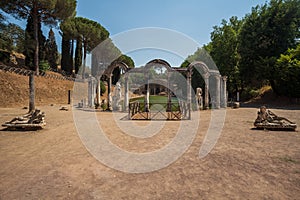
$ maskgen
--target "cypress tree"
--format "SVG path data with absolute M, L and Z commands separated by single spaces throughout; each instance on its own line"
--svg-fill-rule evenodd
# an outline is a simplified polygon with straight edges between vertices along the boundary
M 71 46 L 70 47 L 70 58 L 69 56 L 70 61 L 69 59 L 71 74 L 74 69 L 74 59 L 73 61 L 74 55 L 74 39 L 71 39 L 70 42 Z
M 25 48 L 24 55 L 26 56 L 25 61 L 25 65 L 29 67 L 31 68 L 29 69 L 35 70 L 34 65 L 34 56 L 35 46 L 34 31 L 33 18 L 30 16 L 32 15 L 28 15 L 26 27 L 25 32 L 25 39 L 24 50 Z M 39 19 L 38 27 L 38 31 L 39 49 L 39 59 L 41 60 L 45 60 L 46 54 L 46 49 L 45 47 L 46 39 L 42 32 L 41 27 L 41 23 Z
M 61 69 L 70 74 L 72 72 L 72 68 L 70 64 L 71 54 L 70 55 L 71 50 L 71 46 L 70 41 L 64 32 L 62 35 L 62 50 L 61 65 Z
M 82 37 L 78 37 L 76 41 L 75 59 L 75 73 L 77 74 L 81 66 L 82 62 Z
M 27 19 L 27 22 L 25 32 L 25 42 L 24 46 L 25 48 L 24 52 L 25 58 L 25 65 L 29 67 L 30 67 L 30 69 L 34 70 L 33 63 L 34 50 L 35 44 L 34 46 L 35 40 L 34 42 L 33 24 L 33 20 L 30 14 Z
M 67 18 L 75 15 L 76 6 L 77 2 L 76 0 L 66 0 L 62 1 L 50 0 L 46 1 L 42 0 L 27 1 L 21 0 L 7 0 L 3 1 L 0 1 L 0 8 L 5 12 L 17 18 L 24 19 L 28 18 L 29 16 L 32 17 L 33 25 L 35 46 L 34 51 L 34 56 L 33 54 L 34 60 L 34 69 L 36 74 L 39 75 L 39 59 L 40 55 L 42 57 L 47 55 L 39 54 L 40 48 L 40 43 L 39 38 L 42 39 L 39 35 L 39 30 L 42 22 L 48 25 L 55 25 L 58 20 L 63 20 Z M 35 89 L 33 75 L 31 75 L 32 79 L 30 77 L 29 86 L 30 94 L 33 94 L 29 100 L 29 111 L 32 112 L 35 108 L 34 99 Z M 42 41 L 41 45 L 45 45 L 45 40 L 44 43 Z
M 57 45 L 55 39 L 55 35 L 52 29 L 50 29 L 46 46 L 47 52 L 47 60 L 49 64 L 52 69 L 56 69 L 57 67 L 57 62 L 58 56 Z

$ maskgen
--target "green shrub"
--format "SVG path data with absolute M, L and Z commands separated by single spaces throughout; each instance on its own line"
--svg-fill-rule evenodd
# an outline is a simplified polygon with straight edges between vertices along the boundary
M 2 62 L 6 64 L 8 64 L 10 60 L 10 52 L 4 50 L 0 50 L 0 62 Z
M 245 88 L 243 92 L 241 93 L 241 97 L 240 97 L 242 101 L 246 101 L 256 97 L 260 95 L 260 90 L 255 88 L 252 88 L 248 87 L 250 88 Z
M 273 82 L 272 87 L 276 94 L 290 97 L 295 98 L 300 98 L 300 78 L 299 80 L 300 74 L 300 44 L 298 44 L 298 46 L 294 49 L 290 49 L 285 53 L 287 54 L 282 54 L 278 60 L 275 66 L 275 76 L 274 74 L 275 79 Z
M 102 95 L 106 92 L 106 88 L 104 83 L 101 81 L 100 80 L 101 94 Z
M 50 66 L 48 62 L 44 60 L 42 60 L 41 62 L 40 60 L 39 67 L 40 71 L 45 72 L 49 70 L 50 70 Z
M 102 103 L 101 107 L 103 110 L 103 111 L 107 109 L 107 103 Z
M 100 104 L 95 102 L 95 109 L 98 109 L 100 105 L 98 105 Z

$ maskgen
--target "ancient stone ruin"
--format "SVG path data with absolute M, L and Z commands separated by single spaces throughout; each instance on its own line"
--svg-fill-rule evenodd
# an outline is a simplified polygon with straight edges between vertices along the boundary
M 203 110 L 203 103 L 202 92 L 202 88 L 197 88 L 196 90 L 196 94 L 195 95 L 196 101 L 200 110 Z
M 40 110 L 37 109 L 27 114 L 20 117 L 16 117 L 11 120 L 12 121 L 5 122 L 2 126 L 7 128 L 7 130 L 21 130 L 25 131 L 36 130 L 42 129 L 46 124 L 45 119 L 45 113 L 40 111 Z
M 261 106 L 259 112 L 258 110 L 258 114 L 257 118 L 254 123 L 254 126 L 259 129 L 278 130 L 284 130 L 291 131 L 295 131 L 297 127 L 296 123 L 295 123 L 291 121 L 286 118 L 278 116 L 269 110 L 267 110 L 265 106 Z
M 121 85 L 118 81 L 117 83 L 114 90 L 114 96 L 112 98 L 112 104 L 113 110 L 120 111 L 122 110 L 121 103 L 120 105 L 122 95 L 121 92 Z

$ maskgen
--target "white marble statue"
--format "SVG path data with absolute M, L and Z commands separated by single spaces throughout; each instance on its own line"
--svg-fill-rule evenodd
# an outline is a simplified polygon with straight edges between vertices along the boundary
M 114 93 L 112 101 L 113 110 L 117 111 L 121 111 L 121 107 L 120 103 L 121 99 L 121 84 L 118 82 L 117 82 L 115 87 L 114 89 Z
M 196 98 L 196 101 L 198 105 L 200 110 L 204 109 L 203 108 L 203 103 L 202 92 L 202 88 L 197 88 L 196 91 L 196 96 L 195 94 Z

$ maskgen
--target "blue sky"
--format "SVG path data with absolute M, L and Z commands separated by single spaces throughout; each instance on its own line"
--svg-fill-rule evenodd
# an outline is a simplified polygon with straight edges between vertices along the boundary
M 194 40 L 201 46 L 210 42 L 210 35 L 215 25 L 220 25 L 222 19 L 228 19 L 232 16 L 237 16 L 241 19 L 245 14 L 250 13 L 253 6 L 260 5 L 266 2 L 265 0 L 184 0 L 153 0 L 149 1 L 135 0 L 78 0 L 77 11 L 77 16 L 85 17 L 98 22 L 107 29 L 112 37 L 116 35 L 132 29 L 147 27 L 156 27 L 169 29 L 181 33 Z M 137 66 L 145 64 L 146 62 L 158 57 L 165 59 L 172 65 L 179 66 L 183 59 L 167 51 L 146 49 L 132 52 L 124 52 L 133 58 Z M 57 31 L 55 31 L 59 48 L 61 39 Z M 25 27 L 25 20 L 18 23 Z M 45 35 L 47 35 L 48 28 L 44 28 Z
M 128 0 L 124 1 L 116 0 L 109 0 L 103 1 L 95 0 L 79 0 L 78 2 L 77 15 L 86 17 L 99 22 L 113 35 L 131 29 L 145 27 L 157 27 L 173 29 L 183 33 L 193 38 L 201 44 L 209 43 L 210 33 L 212 31 L 212 27 L 220 24 L 222 19 L 228 19 L 233 16 L 243 17 L 245 14 L 250 12 L 252 7 L 265 2 L 265 0 L 184 0 L 153 0 L 149 1 L 137 0 Z

